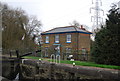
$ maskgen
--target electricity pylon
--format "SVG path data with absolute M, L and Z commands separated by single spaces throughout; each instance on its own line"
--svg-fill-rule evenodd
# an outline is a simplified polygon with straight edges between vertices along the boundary
M 100 0 L 95 0 L 97 1 L 92 0 L 92 4 L 95 4 L 93 8 L 92 6 L 90 9 L 90 14 L 92 11 L 93 10 L 94 10 L 94 14 L 95 15 L 91 16 L 91 22 L 93 22 L 92 31 L 94 35 L 95 33 L 96 32 L 100 29 L 102 22 L 103 24 L 103 19 L 100 15 L 100 11 L 101 13 L 102 11 L 104 16 L 104 11 L 99 7 L 102 6 L 102 1 Z

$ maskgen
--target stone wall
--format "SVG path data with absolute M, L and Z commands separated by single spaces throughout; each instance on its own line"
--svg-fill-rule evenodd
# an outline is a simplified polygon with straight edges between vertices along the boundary
M 27 81 L 25 80 L 33 81 L 38 80 L 38 81 L 46 79 L 49 80 L 55 80 L 55 81 L 60 79 L 60 80 L 64 81 L 62 80 L 74 80 L 91 79 L 105 79 L 115 81 L 118 79 L 120 79 L 119 75 L 120 71 L 120 70 L 109 69 L 97 68 L 93 67 L 93 68 L 85 66 L 73 66 L 69 64 L 59 64 L 42 61 L 37 60 L 33 60 L 23 59 L 21 62 L 20 67 L 18 66 L 18 62 L 16 61 L 13 62 L 16 64 L 12 64 L 13 60 L 6 61 L 6 64 L 3 64 L 3 72 L 2 72 L 4 76 L 5 77 L 11 79 L 15 78 L 15 77 L 18 73 L 19 71 L 19 79 L 22 81 Z M 8 76 L 9 74 L 9 78 Z
M 80 66 L 74 66 L 67 64 L 68 65 L 62 64 L 58 64 L 46 62 L 40 61 L 42 62 L 38 61 L 25 60 L 23 64 L 21 64 L 21 67 L 28 69 L 27 70 L 31 68 L 30 72 L 32 73 L 32 76 L 31 75 L 27 75 L 29 76 L 25 75 L 28 77 L 33 77 L 35 79 L 52 79 L 56 80 L 60 79 L 64 80 L 69 79 L 67 80 L 75 79 L 73 80 L 82 79 L 118 79 L 118 78 L 120 79 L 118 76 L 118 75 L 120 71 L 116 70 L 112 70 L 108 69 L 109 70 L 104 69 L 92 68 Z M 27 73 L 26 72 L 26 70 L 22 71 L 23 75 L 25 73 L 28 74 L 30 73 Z
M 39 80 L 44 79 L 57 80 L 59 79 L 64 80 L 69 79 L 67 80 L 76 79 L 90 79 L 101 78 L 99 77 L 89 76 L 80 74 L 77 70 L 77 68 L 76 70 L 73 66 L 71 67 L 70 65 L 70 67 L 59 64 L 52 63 L 46 62 L 38 62 L 27 60 L 26 59 L 22 65 L 21 63 L 22 75 L 24 76 L 23 79 L 39 79 Z

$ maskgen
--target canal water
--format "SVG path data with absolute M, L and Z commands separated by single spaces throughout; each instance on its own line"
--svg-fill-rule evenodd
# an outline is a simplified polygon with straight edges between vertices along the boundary
M 16 80 L 10 80 L 4 77 L 0 76 L 0 81 L 20 81 L 18 80 L 19 78 L 18 79 L 19 75 L 16 75 L 18 76 L 14 79 Z

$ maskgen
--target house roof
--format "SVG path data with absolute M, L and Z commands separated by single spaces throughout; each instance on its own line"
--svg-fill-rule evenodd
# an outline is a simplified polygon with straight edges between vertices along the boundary
M 54 34 L 68 33 L 81 33 L 88 34 L 92 34 L 92 33 L 88 31 L 83 28 L 72 26 L 68 26 L 64 27 L 58 27 L 45 32 L 41 33 L 41 35 Z

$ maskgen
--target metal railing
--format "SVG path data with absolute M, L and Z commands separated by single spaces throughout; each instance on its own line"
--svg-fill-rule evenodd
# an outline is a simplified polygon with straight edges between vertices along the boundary
M 51 56 L 51 62 L 55 62 L 55 55 L 53 53 Z
M 60 55 L 56 55 L 55 57 L 55 54 L 52 54 L 50 58 L 51 58 L 51 62 L 55 63 L 57 63 L 55 64 L 60 63 Z
M 56 64 L 59 63 L 60 63 L 60 55 L 56 55 Z

